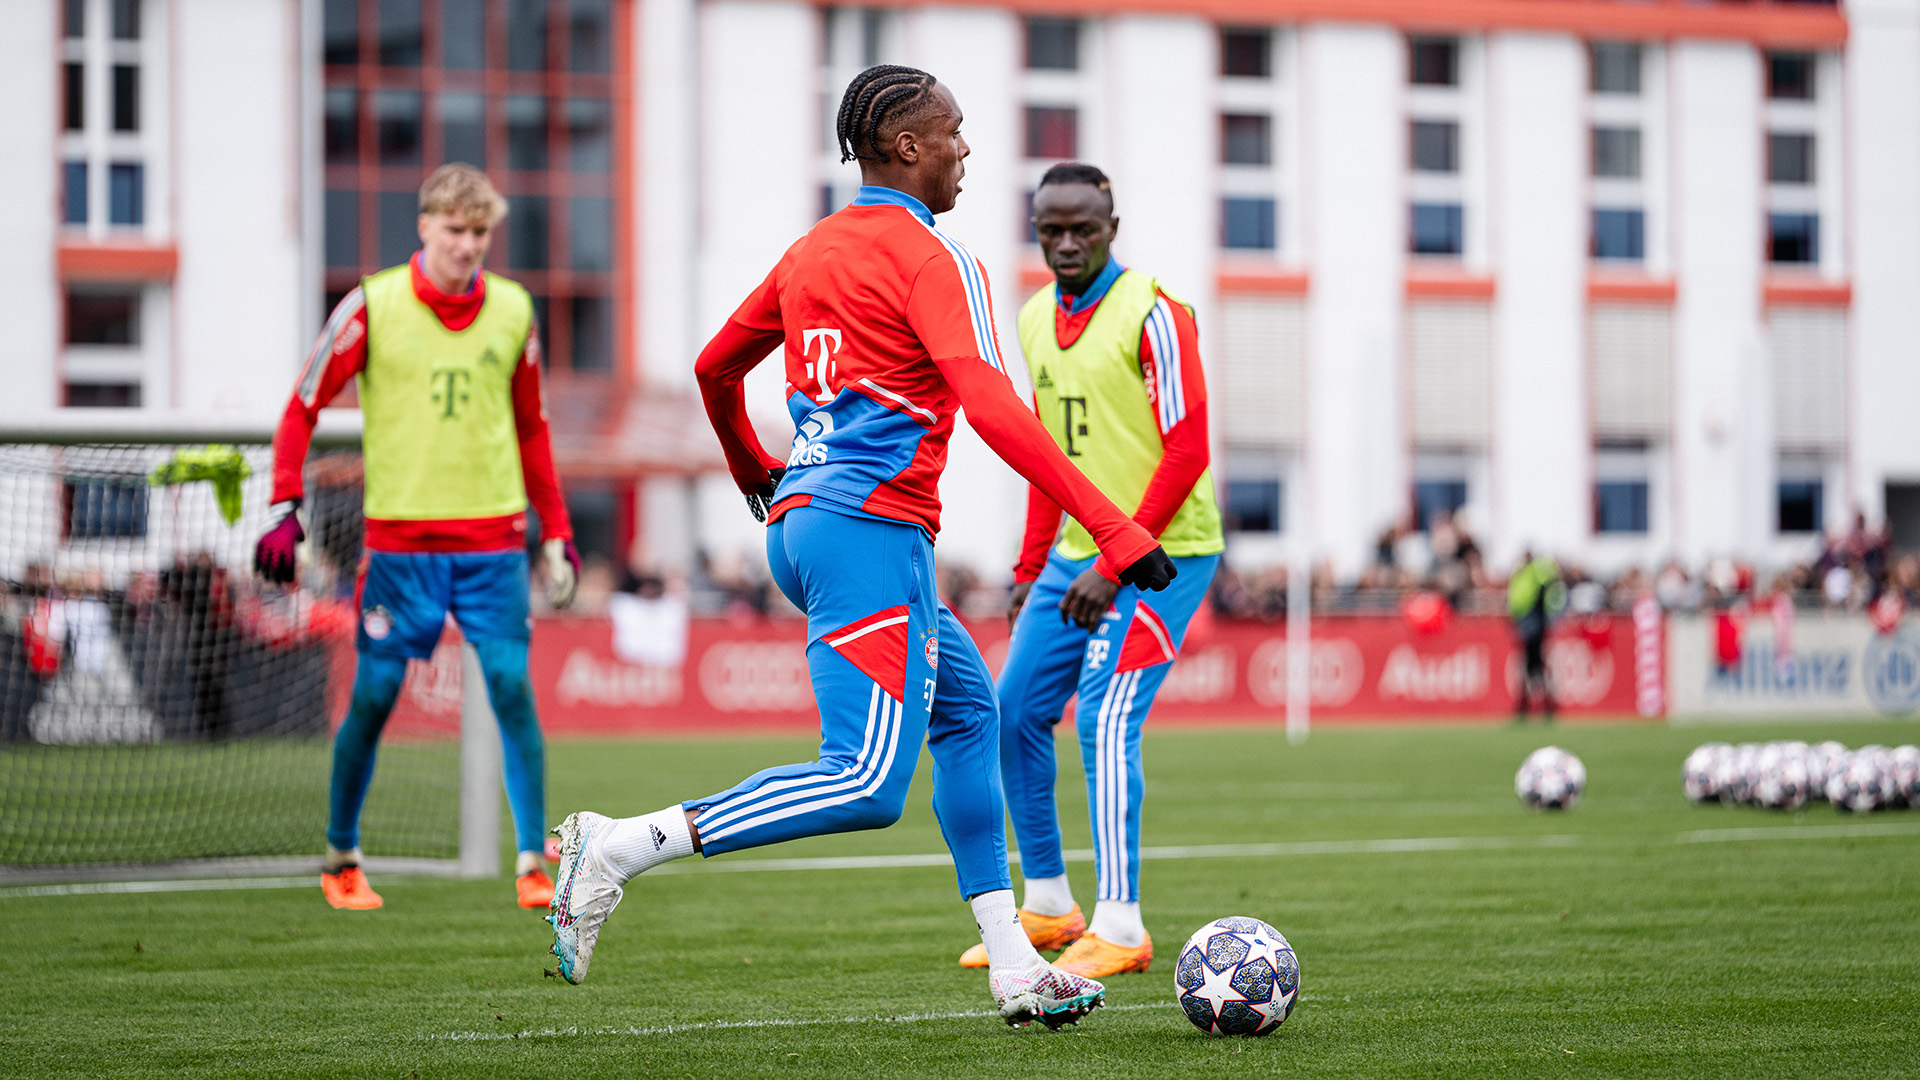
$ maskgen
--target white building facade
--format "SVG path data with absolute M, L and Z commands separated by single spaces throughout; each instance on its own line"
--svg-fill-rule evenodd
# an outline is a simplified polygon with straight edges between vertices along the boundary
M 1091 161 L 1115 178 L 1122 262 L 1154 274 L 1198 311 L 1222 501 L 1233 522 L 1229 559 L 1248 566 L 1304 555 L 1356 575 L 1394 522 L 1457 512 L 1499 568 L 1528 544 L 1606 570 L 1732 555 L 1770 565 L 1811 555 L 1819 530 L 1890 517 L 1901 547 L 1920 545 L 1920 2 L 1632 4 L 1621 0 L 1484 0 L 1478 3 L 1204 0 L 1168 14 L 1142 5 L 910 5 L 854 8 L 765 0 L 48 0 L 15 5 L 0 74 L 16 106 L 1 115 L 0 302 L 20 345 L 4 359 L 13 393 L 6 415 L 71 406 L 276 415 L 329 297 L 409 248 L 409 192 L 439 160 L 480 158 L 514 206 L 492 262 L 540 296 L 556 397 L 592 401 L 691 393 L 692 356 L 796 236 L 852 196 L 859 174 L 838 161 L 831 121 L 846 80 L 874 61 L 922 66 L 955 90 L 973 151 L 960 205 L 940 223 L 986 262 L 1008 351 L 1019 303 L 1048 278 L 1024 221 L 1031 188 L 1057 160 Z M 605 494 L 606 541 L 663 563 L 756 541 L 727 480 L 601 470 L 574 461 L 569 485 Z M 944 483 L 943 559 L 1004 576 L 1023 516 L 1024 483 L 963 432 Z M 784 429 L 777 363 L 749 382 L 770 442 Z

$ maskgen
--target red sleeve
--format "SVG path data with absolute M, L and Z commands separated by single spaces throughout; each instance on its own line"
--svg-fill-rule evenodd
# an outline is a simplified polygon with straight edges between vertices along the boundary
M 783 464 L 763 449 L 748 417 L 742 385 L 745 376 L 785 340 L 774 273 L 770 273 L 705 347 L 696 362 L 695 371 L 708 417 L 721 443 L 731 473 L 742 492 L 759 492 L 768 485 L 770 470 Z
M 1102 552 L 1101 561 L 1123 568 L 1152 551 L 1158 542 L 1122 513 L 1065 456 L 1029 406 L 1018 397 L 1004 371 L 992 315 L 991 296 L 983 266 L 958 244 L 928 260 L 916 278 L 907 306 L 908 321 L 958 399 L 972 427 L 997 455 L 1089 530 Z
M 303 467 L 320 409 L 326 406 L 366 364 L 367 317 L 362 289 L 356 287 L 343 298 L 330 316 L 307 359 L 274 436 L 274 478 L 272 503 L 303 497 Z
M 543 539 L 572 539 L 570 520 L 556 472 L 540 374 L 541 356 L 537 322 L 531 330 L 512 380 L 512 394 L 524 487 L 530 504 L 539 517 Z
M 1061 509 L 1035 487 L 1029 484 L 1026 521 L 1019 560 L 1014 567 L 1014 579 L 1016 583 L 1034 581 L 1045 567 L 1049 552 L 1057 539 L 1062 513 Z
M 1162 533 L 1208 467 L 1210 456 L 1206 392 L 1195 321 L 1187 308 L 1163 296 L 1143 328 L 1139 354 L 1150 403 L 1155 408 L 1164 451 L 1133 518 L 1155 537 Z

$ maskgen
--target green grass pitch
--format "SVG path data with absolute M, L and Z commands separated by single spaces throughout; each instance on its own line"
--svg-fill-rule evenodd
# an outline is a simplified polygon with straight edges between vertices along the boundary
M 1892 744 L 1920 739 L 1920 723 L 1730 726 L 1617 725 L 1331 728 L 1294 748 L 1274 729 L 1158 729 L 1147 737 L 1146 845 L 1300 844 L 1262 857 L 1157 858 L 1142 865 L 1145 916 L 1159 952 L 1152 972 L 1109 980 L 1109 1008 L 1062 1032 L 1007 1028 L 989 1014 L 984 974 L 956 967 L 974 929 L 945 866 L 715 872 L 750 859 L 942 852 L 928 803 L 925 761 L 904 821 L 890 830 L 807 841 L 636 880 L 604 934 L 584 987 L 549 978 L 545 923 L 512 906 L 510 881 L 375 880 L 388 905 L 373 914 L 330 911 L 315 888 L 127 895 L 0 896 L 0 1072 L 7 1075 L 516 1076 L 1414 1077 L 1437 1076 L 1911 1077 L 1920 1072 L 1920 810 L 1849 819 L 1821 805 L 1801 815 L 1687 805 L 1679 790 L 1679 762 L 1699 741 L 1803 737 Z M 1171 966 L 1184 937 L 1208 918 L 1254 914 L 1281 928 L 1302 959 L 1302 996 L 1290 1021 L 1265 1040 L 1214 1040 L 1195 1031 L 1172 1003 Z M 802 738 L 553 743 L 551 809 L 635 813 L 725 786 L 755 768 L 811 755 Z M 1586 800 L 1568 814 L 1528 814 L 1513 797 L 1510 778 L 1525 752 L 1552 741 L 1581 755 L 1591 774 Z M 1089 847 L 1076 751 L 1061 775 L 1069 847 Z M 1399 850 L 1366 840 L 1476 838 L 1447 850 Z M 1081 903 L 1091 907 L 1091 863 L 1070 868 Z

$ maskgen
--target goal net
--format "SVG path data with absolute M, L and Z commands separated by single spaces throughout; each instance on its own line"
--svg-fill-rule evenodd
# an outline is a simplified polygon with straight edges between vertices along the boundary
M 323 433 L 307 463 L 305 516 L 308 539 L 293 587 L 263 584 L 251 573 L 252 547 L 269 522 L 272 464 L 269 431 L 156 429 L 141 417 L 59 416 L 39 429 L 0 429 L 0 838 L 0 881 L 312 871 L 324 849 L 332 736 L 347 708 L 354 668 L 355 580 L 361 553 L 361 461 L 354 432 Z M 363 847 L 371 862 L 429 872 L 458 872 L 462 854 L 462 650 L 448 641 L 428 663 L 415 663 L 387 729 L 362 819 Z M 468 851 L 468 872 L 485 871 L 486 853 Z

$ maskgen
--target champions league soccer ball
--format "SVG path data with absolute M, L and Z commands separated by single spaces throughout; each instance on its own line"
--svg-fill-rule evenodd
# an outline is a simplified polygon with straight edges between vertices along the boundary
M 1732 755 L 1734 751 L 1729 744 L 1722 742 L 1712 742 L 1700 746 L 1691 753 L 1683 764 L 1683 786 L 1688 800 L 1696 804 L 1719 800 L 1718 772 L 1721 759 Z
M 1888 775 L 1881 756 L 1887 753 L 1883 747 L 1869 746 L 1849 754 L 1830 771 L 1826 786 L 1827 798 L 1837 810 L 1858 813 L 1868 813 L 1884 805 L 1887 798 Z
M 1297 958 L 1285 938 L 1270 924 L 1248 917 L 1226 917 L 1214 921 L 1197 930 L 1182 948 L 1175 971 L 1176 991 L 1181 1008 L 1194 1025 L 1212 1036 L 1260 1036 L 1272 1033 L 1288 1017 L 1296 999 L 1300 979 Z
M 1751 788 L 1754 800 L 1763 807 L 1792 811 L 1800 809 L 1812 798 L 1813 790 L 1806 762 L 1807 747 L 1805 743 L 1789 742 L 1768 745 L 1762 752 L 1758 765 L 1758 771 Z
M 1577 757 L 1559 747 L 1549 746 L 1535 751 L 1524 761 L 1515 777 L 1515 792 L 1525 806 L 1534 810 L 1567 809 L 1575 805 L 1583 793 L 1586 782 L 1586 772 L 1582 763 Z
M 1891 787 L 1893 801 L 1914 808 L 1920 808 L 1920 748 L 1913 745 L 1901 745 L 1892 751 L 1892 780 Z

